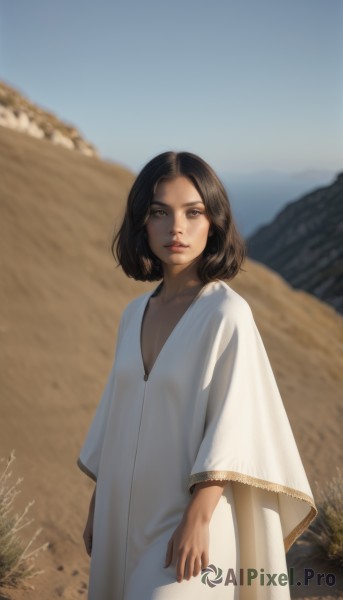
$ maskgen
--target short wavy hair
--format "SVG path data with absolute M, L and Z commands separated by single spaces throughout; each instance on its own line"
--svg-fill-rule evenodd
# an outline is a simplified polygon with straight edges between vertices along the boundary
M 150 249 L 146 233 L 146 225 L 150 212 L 150 207 L 157 184 L 162 180 L 171 179 L 181 176 L 187 177 L 195 187 L 203 200 L 213 233 L 208 239 L 206 246 L 198 260 L 197 273 L 200 280 L 204 283 L 218 279 L 233 279 L 240 270 L 247 253 L 246 244 L 238 231 L 234 221 L 228 197 L 223 185 L 214 171 L 201 157 L 188 152 L 175 152 L 169 151 L 158 155 L 148 162 L 137 176 L 129 193 L 124 218 L 118 232 L 113 234 L 111 248 L 113 256 L 118 264 L 128 276 L 140 281 L 155 281 L 163 278 L 163 267 L 161 261 Z

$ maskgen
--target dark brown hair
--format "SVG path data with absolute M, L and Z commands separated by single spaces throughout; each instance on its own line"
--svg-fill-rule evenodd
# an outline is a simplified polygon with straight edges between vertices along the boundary
M 197 272 L 199 279 L 204 283 L 218 279 L 232 279 L 237 275 L 246 256 L 246 246 L 235 225 L 228 197 L 223 185 L 213 170 L 203 159 L 189 152 L 170 152 L 160 154 L 148 162 L 138 175 L 129 193 L 124 219 L 118 232 L 114 234 L 111 247 L 113 256 L 128 276 L 140 281 L 155 281 L 163 278 L 163 267 L 161 262 L 151 250 L 147 241 L 145 226 L 149 216 L 150 207 L 157 184 L 163 179 L 171 179 L 180 176 L 185 176 L 192 182 L 203 200 L 213 233 L 208 239 L 207 245 L 198 261 Z

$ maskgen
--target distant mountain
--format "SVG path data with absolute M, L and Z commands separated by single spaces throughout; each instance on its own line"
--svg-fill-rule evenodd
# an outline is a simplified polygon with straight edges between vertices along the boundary
M 53 144 L 62 146 L 71 150 L 75 150 L 87 156 L 98 156 L 97 150 L 90 142 L 86 141 L 75 126 L 66 123 L 61 120 L 55 115 L 41 108 L 27 99 L 21 92 L 0 80 L 0 126 L 18 131 L 39 139 L 46 139 L 52 142 Z
M 241 233 L 246 238 L 254 234 L 257 229 L 274 219 L 279 212 L 290 200 L 297 199 L 321 186 L 328 186 L 336 179 L 337 173 L 333 171 L 313 169 L 296 173 L 289 172 L 261 171 L 240 173 L 230 172 L 224 172 L 219 174 L 228 193 L 235 220 Z
M 330 304 L 339 312 L 343 314 L 343 173 L 339 173 L 333 184 L 318 189 L 289 204 L 276 216 L 272 222 L 260 228 L 253 234 L 247 238 L 248 254 L 251 258 L 263 263 L 278 273 L 294 287 L 302 289 L 313 294 L 320 299 Z

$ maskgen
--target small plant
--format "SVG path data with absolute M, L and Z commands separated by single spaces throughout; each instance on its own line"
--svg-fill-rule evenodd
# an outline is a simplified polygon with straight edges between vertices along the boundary
M 317 554 L 342 568 L 343 566 L 343 477 L 341 472 L 337 467 L 337 476 L 332 478 L 324 489 L 320 489 L 317 483 L 318 493 L 316 504 L 318 509 L 318 516 L 305 533 L 303 538 L 310 542 Z
M 39 552 L 47 549 L 49 543 L 46 543 L 34 550 L 30 549 L 40 533 L 41 529 L 36 531 L 30 541 L 26 544 L 23 543 L 18 534 L 23 528 L 32 523 L 34 519 L 28 520 L 26 516 L 29 509 L 34 504 L 34 500 L 29 503 L 24 510 L 21 515 L 16 514 L 13 516 L 9 515 L 13 509 L 13 503 L 14 499 L 21 491 L 17 488 L 24 478 L 18 478 L 14 484 L 10 482 L 12 474 L 10 467 L 15 459 L 14 451 L 13 449 L 4 469 L 0 474 L 0 587 L 18 587 L 22 584 L 26 587 L 33 589 L 33 586 L 27 585 L 25 581 L 43 572 L 34 570 L 36 557 Z M 6 460 L 2 458 L 0 464 Z

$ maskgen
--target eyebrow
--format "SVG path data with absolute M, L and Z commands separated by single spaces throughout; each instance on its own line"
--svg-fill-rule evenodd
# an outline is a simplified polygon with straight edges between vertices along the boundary
M 182 207 L 191 206 L 193 206 L 199 204 L 205 204 L 200 200 L 196 200 L 198 201 L 194 201 L 183 204 Z M 169 207 L 169 205 L 160 201 L 156 200 L 152 200 L 150 204 L 150 205 L 155 204 L 166 207 Z

